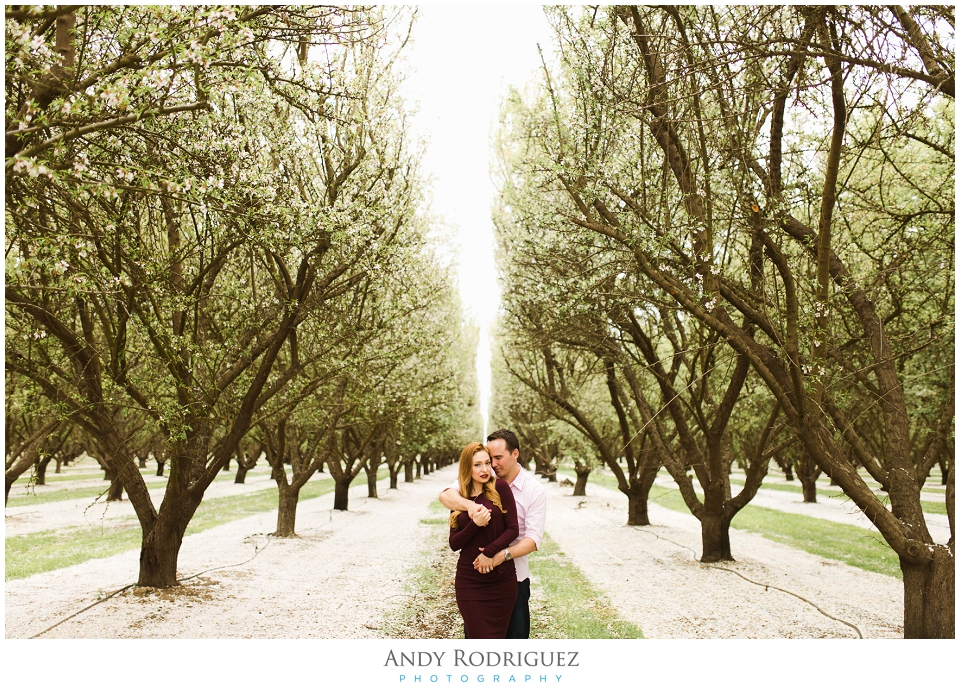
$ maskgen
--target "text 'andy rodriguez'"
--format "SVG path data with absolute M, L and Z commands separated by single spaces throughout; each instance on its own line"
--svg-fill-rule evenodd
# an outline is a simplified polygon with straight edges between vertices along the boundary
M 578 651 L 488 651 L 484 652 L 476 651 L 468 653 L 461 649 L 454 649 L 452 667 L 579 667 Z M 439 667 L 444 665 L 443 660 L 450 652 L 416 651 L 407 652 L 403 651 L 395 653 L 391 648 L 383 666 Z

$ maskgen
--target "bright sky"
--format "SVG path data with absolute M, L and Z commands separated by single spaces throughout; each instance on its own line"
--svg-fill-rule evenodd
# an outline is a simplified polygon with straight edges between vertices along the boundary
M 492 158 L 491 137 L 497 121 L 500 98 L 508 85 L 522 86 L 541 65 L 538 42 L 548 59 L 552 52 L 551 30 L 539 5 L 483 6 L 419 6 L 413 44 L 406 61 L 414 69 L 405 88 L 409 99 L 419 101 L 418 130 L 430 140 L 425 169 L 433 175 L 433 213 L 441 215 L 454 230 L 459 241 L 459 285 L 465 307 L 478 321 L 481 331 L 477 362 L 481 406 L 486 436 L 490 393 L 490 329 L 500 303 L 494 263 L 494 243 L 490 210 L 494 193 L 490 174 Z

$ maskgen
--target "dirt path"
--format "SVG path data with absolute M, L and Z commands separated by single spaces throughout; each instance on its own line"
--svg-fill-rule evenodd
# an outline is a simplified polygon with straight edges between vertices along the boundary
M 570 488 L 548 483 L 548 531 L 595 585 L 605 591 L 622 617 L 639 625 L 647 638 L 840 638 L 857 637 L 853 628 L 825 616 L 809 603 L 779 591 L 752 584 L 729 570 L 733 570 L 756 582 L 789 590 L 817 605 L 828 614 L 856 625 L 866 638 L 902 636 L 902 585 L 900 580 L 864 571 L 781 545 L 754 534 L 731 530 L 731 545 L 736 562 L 705 566 L 696 560 L 701 548 L 699 524 L 693 517 L 650 504 L 652 526 L 641 529 L 626 526 L 626 497 L 621 493 L 589 484 L 587 497 L 570 497 Z
M 455 577 L 458 555 L 450 550 L 447 541 L 448 533 L 445 525 L 433 526 L 425 541 L 421 560 L 424 564 L 419 568 L 420 582 L 424 585 L 399 604 L 399 608 L 388 621 L 384 630 L 384 637 L 402 639 L 463 639 L 463 623 L 456 603 L 455 586 Z
M 388 491 L 383 483 L 380 500 L 366 499 L 364 484 L 351 489 L 350 512 L 332 512 L 332 494 L 300 503 L 297 524 L 300 538 L 285 541 L 266 536 L 275 528 L 276 512 L 259 514 L 184 538 L 180 556 L 180 576 L 187 576 L 214 567 L 241 564 L 206 573 L 170 590 L 133 589 L 101 604 L 49 632 L 46 637 L 128 638 L 132 637 L 377 638 L 384 614 L 405 599 L 404 583 L 419 558 L 429 527 L 418 522 L 442 485 L 435 476 Z M 5 583 L 6 638 L 29 637 L 137 578 L 137 551 L 133 551 Z

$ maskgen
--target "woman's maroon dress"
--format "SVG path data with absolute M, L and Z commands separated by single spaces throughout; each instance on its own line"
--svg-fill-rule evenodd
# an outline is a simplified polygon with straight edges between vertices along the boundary
M 455 551 L 460 550 L 455 582 L 457 605 L 464 620 L 466 638 L 505 638 L 518 590 L 514 561 L 505 561 L 487 574 L 482 574 L 473 567 L 473 563 L 483 546 L 483 554 L 491 558 L 499 551 L 506 548 L 519 534 L 516 504 L 508 483 L 498 479 L 495 485 L 506 515 L 481 493 L 474 501 L 490 509 L 492 517 L 485 527 L 477 526 L 464 511 L 459 514 L 457 529 L 450 528 L 450 548 Z

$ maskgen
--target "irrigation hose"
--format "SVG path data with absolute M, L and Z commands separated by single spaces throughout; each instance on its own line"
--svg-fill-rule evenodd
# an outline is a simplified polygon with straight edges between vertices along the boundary
M 39 637 L 97 605 L 110 599 L 116 595 L 136 585 L 136 583 L 130 584 L 104 597 L 74 613 L 51 626 L 28 638 L 34 639 Z
M 849 627 L 855 631 L 859 640 L 864 638 L 861 631 L 856 625 L 834 616 L 828 613 L 816 604 L 804 597 L 785 589 L 775 586 L 756 581 L 747 577 L 735 570 L 710 563 L 704 565 L 712 569 L 726 571 L 734 574 L 748 582 L 766 589 L 773 589 L 789 595 L 798 599 L 808 604 L 828 618 L 843 624 Z M 636 530 L 650 534 L 660 540 L 668 542 L 691 552 L 696 559 L 696 550 L 667 538 L 661 537 L 655 532 L 634 526 L 631 526 Z
M 813 602 L 801 596 L 782 588 L 758 582 L 751 579 L 730 568 L 722 567 L 714 565 L 708 565 L 714 569 L 731 572 L 743 579 L 753 584 L 767 588 L 771 588 L 792 596 L 812 606 L 822 614 L 830 619 L 841 623 L 851 628 L 856 632 L 859 639 L 864 638 L 860 630 L 856 625 L 829 614 Z
M 29 638 L 34 639 L 39 637 L 96 606 L 137 585 L 133 583 L 125 586 L 90 604 Z M 182 579 L 180 581 L 187 581 L 212 571 L 240 566 L 250 562 L 257 557 L 259 553 L 268 547 L 271 541 L 270 535 L 266 535 L 267 543 L 262 547 L 256 546 L 253 556 L 242 562 L 235 564 L 212 567 Z M 329 513 L 329 518 L 327 522 L 307 530 L 313 530 L 321 528 L 333 522 L 333 509 Z M 262 533 L 257 533 L 244 538 L 244 540 L 265 535 Z
M 71 620 L 90 609 L 113 598 L 138 584 L 134 583 L 125 586 L 92 603 L 32 636 L 28 639 L 35 639 L 51 631 L 66 622 Z M 268 547 L 270 543 L 270 537 L 267 535 L 267 542 L 262 548 L 256 544 L 254 554 L 248 559 L 235 564 L 212 567 L 182 579 L 180 581 L 187 581 L 209 572 L 222 569 L 240 566 L 250 562 L 257 557 L 259 553 Z M 246 540 L 259 535 L 263 536 L 263 533 L 258 533 L 244 538 Z

